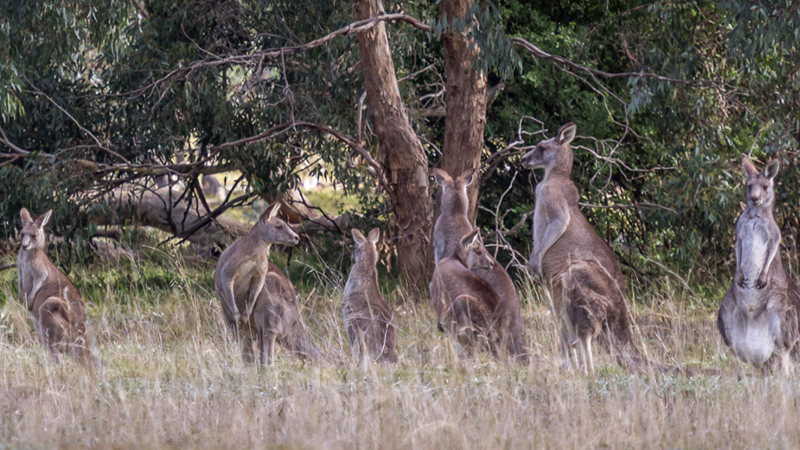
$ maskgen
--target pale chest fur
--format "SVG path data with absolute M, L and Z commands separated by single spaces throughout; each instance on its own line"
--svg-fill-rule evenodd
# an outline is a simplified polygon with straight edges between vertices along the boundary
M 260 247 L 252 248 L 244 241 L 240 241 L 234 244 L 242 243 L 242 245 L 231 246 L 227 251 L 232 251 L 229 255 L 223 255 L 225 260 L 222 267 L 223 275 L 223 279 L 233 280 L 234 291 L 234 295 L 237 300 L 249 298 L 251 288 L 256 288 L 253 283 L 261 279 L 263 275 L 267 273 L 269 268 L 269 248 Z M 253 252 L 247 257 L 241 258 L 238 254 L 249 249 Z
M 760 275 L 767 261 L 771 242 L 780 241 L 780 232 L 776 224 L 770 218 L 758 215 L 751 215 L 745 210 L 737 225 L 736 238 L 740 243 L 740 253 L 737 265 L 747 280 L 754 280 Z
M 536 193 L 535 204 L 533 219 L 533 231 L 534 247 L 543 240 L 543 236 L 548 219 L 546 204 L 544 193 L 547 189 L 545 180 L 537 185 L 535 192 Z
M 354 267 L 346 283 L 343 297 L 346 304 L 351 303 L 360 303 L 364 302 L 369 303 L 371 299 L 370 297 L 377 296 L 378 291 L 377 282 L 377 275 L 374 271 L 366 270 L 358 267 Z M 353 305 L 355 307 L 362 305 Z
M 562 177 L 554 177 L 549 179 L 547 177 L 537 185 L 533 221 L 533 229 L 534 249 L 543 242 L 545 234 L 549 224 L 558 219 L 565 221 L 567 227 L 571 227 L 570 213 L 557 207 L 553 207 L 553 205 L 569 205 L 570 208 L 577 204 L 578 198 L 577 190 L 571 181 Z
M 18 274 L 20 287 L 20 298 L 29 303 L 33 302 L 35 296 L 50 276 L 52 272 L 56 270 L 45 254 L 40 251 L 21 251 L 17 259 Z

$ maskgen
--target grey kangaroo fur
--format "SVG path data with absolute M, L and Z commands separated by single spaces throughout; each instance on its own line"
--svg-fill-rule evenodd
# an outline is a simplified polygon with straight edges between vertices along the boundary
M 377 361 L 394 363 L 398 361 L 396 350 L 396 326 L 391 308 L 381 295 L 379 290 L 376 264 L 378 260 L 376 245 L 380 237 L 380 229 L 374 228 L 366 238 L 359 230 L 353 229 L 352 233 L 355 243 L 355 249 L 353 253 L 353 264 L 344 291 L 344 305 L 342 311 L 353 356 L 358 361 Z
M 311 341 L 302 326 L 294 289 L 290 281 L 269 260 L 269 251 L 272 244 L 296 245 L 300 238 L 284 221 L 276 216 L 281 205 L 277 203 L 266 209 L 249 233 L 231 244 L 221 255 L 215 270 L 215 289 L 220 300 L 225 321 L 241 341 L 243 361 L 247 364 L 253 363 L 253 339 L 258 343 L 261 365 L 274 363 L 274 345 L 277 341 L 296 354 L 313 359 L 321 358 L 321 354 Z
M 638 369 L 651 364 L 641 356 L 633 342 L 625 296 L 625 282 L 615 255 L 609 247 L 597 234 L 582 213 L 578 204 L 579 193 L 571 178 L 573 155 L 570 145 L 576 134 L 576 125 L 567 122 L 559 131 L 556 137 L 539 143 L 534 149 L 522 157 L 523 166 L 534 169 L 545 168 L 545 178 L 537 185 L 533 223 L 533 250 L 529 262 L 530 273 L 536 279 L 541 280 L 550 293 L 552 311 L 560 331 L 562 362 L 565 366 L 580 368 L 586 373 L 593 373 L 594 369 L 591 347 L 592 340 L 602 333 L 605 342 L 617 356 L 618 362 L 623 366 Z M 666 372 L 678 370 L 655 366 Z
M 45 252 L 46 236 L 44 229 L 52 214 L 51 210 L 33 220 L 27 209 L 21 208 L 20 215 L 22 223 L 20 251 L 17 260 L 19 291 L 21 299 L 25 304 L 32 318 L 36 330 L 55 362 L 59 360 L 58 353 L 65 353 L 84 365 L 96 365 L 100 362 L 90 351 L 86 333 L 85 307 L 80 293 L 71 281 L 50 260 Z
M 430 288 L 432 308 L 436 311 L 440 327 L 447 332 L 455 336 L 459 345 L 459 353 L 463 356 L 473 356 L 480 346 L 481 337 L 486 339 L 493 354 L 496 358 L 498 348 L 511 339 L 507 313 L 504 304 L 490 284 L 470 270 L 478 267 L 489 271 L 495 263 L 484 247 L 477 229 L 462 238 L 456 250 L 456 255 L 444 258 L 437 262 Z
M 253 363 L 253 339 L 257 342 L 260 353 L 260 365 L 274 364 L 274 346 L 276 342 L 280 344 L 296 356 L 306 360 L 317 361 L 325 359 L 324 355 L 312 341 L 303 325 L 297 300 L 298 296 L 291 282 L 279 268 L 270 261 L 264 287 L 256 301 L 253 313 L 253 320 L 244 326 L 242 332 L 243 344 L 243 361 L 248 364 Z
M 433 237 L 436 262 L 444 258 L 455 256 L 461 239 L 472 231 L 472 226 L 468 218 L 469 203 L 466 189 L 472 182 L 477 173 L 476 169 L 469 169 L 454 179 L 442 169 L 434 169 L 434 177 L 442 189 L 440 214 L 435 223 Z M 523 338 L 519 296 L 512 280 L 504 268 L 492 256 L 487 254 L 493 263 L 491 269 L 475 267 L 471 270 L 490 285 L 504 305 L 503 310 L 508 316 L 504 321 L 509 324 L 510 338 L 506 341 L 508 352 L 517 363 L 525 364 L 529 363 L 529 354 Z
M 737 221 L 735 241 L 736 269 L 732 286 L 725 293 L 718 315 L 718 327 L 725 343 L 740 360 L 757 366 L 770 367 L 787 375 L 791 367 L 790 355 L 795 350 L 798 337 L 798 312 L 800 308 L 800 291 L 795 283 L 785 272 L 780 255 L 781 232 L 773 216 L 773 209 L 775 201 L 774 180 L 779 168 L 779 160 L 774 160 L 767 164 L 763 172 L 759 172 L 748 158 L 743 158 L 743 169 L 747 178 L 747 206 Z

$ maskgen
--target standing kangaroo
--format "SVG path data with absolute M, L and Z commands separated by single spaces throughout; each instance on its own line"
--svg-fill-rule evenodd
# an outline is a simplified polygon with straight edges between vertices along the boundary
M 477 351 L 481 335 L 487 339 L 490 348 L 496 357 L 498 344 L 511 339 L 508 321 L 509 316 L 505 310 L 506 305 L 502 302 L 493 288 L 483 279 L 470 270 L 476 268 L 491 270 L 494 262 L 490 255 L 486 252 L 477 229 L 462 238 L 454 256 L 446 257 L 437 262 L 430 288 L 432 308 L 436 311 L 440 327 L 457 338 L 460 353 L 472 356 Z
M 396 351 L 396 327 L 390 307 L 381 295 L 378 286 L 377 265 L 378 255 L 376 244 L 380 237 L 380 229 L 374 228 L 366 238 L 359 230 L 353 229 L 352 234 L 355 241 L 355 249 L 353 253 L 353 264 L 344 290 L 344 305 L 342 311 L 353 356 L 358 361 L 369 360 L 395 363 L 399 360 Z
M 463 237 L 470 233 L 473 228 L 468 217 L 469 202 L 466 189 L 472 182 L 476 174 L 476 169 L 469 169 L 455 179 L 441 169 L 434 169 L 434 177 L 442 189 L 440 213 L 435 224 L 433 237 L 436 262 L 444 258 L 455 256 Z M 470 269 L 493 288 L 503 306 L 503 310 L 508 316 L 503 320 L 509 325 L 510 337 L 506 342 L 509 352 L 519 364 L 528 364 L 528 354 L 523 338 L 519 296 L 512 280 L 504 268 L 488 253 L 485 255 L 493 261 L 490 269 L 475 267 Z
M 274 364 L 274 346 L 276 341 L 297 356 L 305 359 L 317 361 L 325 357 L 313 342 L 303 326 L 297 301 L 298 296 L 291 282 L 276 265 L 269 261 L 269 268 L 265 280 L 264 287 L 258 297 L 253 312 L 253 321 L 242 330 L 243 359 L 246 364 L 251 364 L 253 360 L 253 346 L 254 334 L 259 348 L 261 365 Z
M 586 373 L 594 372 L 591 347 L 592 340 L 602 332 L 607 342 L 620 357 L 619 362 L 624 365 L 644 362 L 633 343 L 625 297 L 625 282 L 614 254 L 607 244 L 599 237 L 582 213 L 578 205 L 579 193 L 571 178 L 573 155 L 570 145 L 576 134 L 576 125 L 567 122 L 559 131 L 556 137 L 539 143 L 534 149 L 522 157 L 523 166 L 534 169 L 545 168 L 545 178 L 537 185 L 533 223 L 533 250 L 529 262 L 530 273 L 535 278 L 542 278 L 551 296 L 553 313 L 559 327 L 562 358 L 565 365 L 579 367 Z
M 269 249 L 273 243 L 289 245 L 296 245 L 299 241 L 299 237 L 284 221 L 276 216 L 281 205 L 277 203 L 267 208 L 248 234 L 234 242 L 221 254 L 215 270 L 215 289 L 221 302 L 224 319 L 236 334 L 241 325 L 247 325 L 247 329 L 242 332 L 242 350 L 243 358 L 246 363 L 252 362 L 252 332 L 258 332 L 257 338 L 261 354 L 261 362 L 265 363 L 265 355 L 269 355 L 272 363 L 272 345 L 281 333 L 279 328 L 271 329 L 268 323 L 259 323 L 258 319 L 254 325 L 250 321 L 259 298 L 266 298 L 256 318 L 266 322 L 275 318 L 275 314 L 278 309 L 275 305 L 284 305 L 276 299 L 281 298 L 287 291 L 277 276 L 270 275 Z M 269 294 L 269 288 L 282 293 L 264 297 L 261 294 Z M 267 333 L 267 328 L 274 331 Z M 292 296 L 291 301 L 296 301 Z
M 780 254 L 781 232 L 772 214 L 775 201 L 774 180 L 779 168 L 778 160 L 771 161 L 761 174 L 748 159 L 743 158 L 743 169 L 747 178 L 747 206 L 737 221 L 735 240 L 736 270 L 732 287 L 725 293 L 718 316 L 718 326 L 723 339 L 739 359 L 760 366 L 768 363 L 776 369 L 780 367 L 785 375 L 790 369 L 790 355 L 800 337 L 798 331 L 798 312 L 800 308 L 800 292 L 796 284 L 786 273 L 782 264 Z
M 17 261 L 19 289 L 20 296 L 25 303 L 43 343 L 49 350 L 54 361 L 58 362 L 58 353 L 66 353 L 83 364 L 92 365 L 98 362 L 89 349 L 86 337 L 85 316 L 85 307 L 80 293 L 71 281 L 50 260 L 45 252 L 46 236 L 44 229 L 52 214 L 52 209 L 34 220 L 27 209 L 22 208 L 20 212 L 22 226 L 21 235 L 22 239 Z

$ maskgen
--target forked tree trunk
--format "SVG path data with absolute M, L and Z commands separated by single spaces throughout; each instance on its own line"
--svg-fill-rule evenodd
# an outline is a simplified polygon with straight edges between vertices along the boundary
M 449 30 L 443 36 L 446 82 L 445 104 L 446 108 L 444 149 L 440 167 L 454 177 L 468 169 L 480 167 L 482 149 L 484 142 L 484 129 L 486 121 L 486 77 L 482 71 L 473 67 L 473 62 L 480 51 L 476 44 L 470 50 L 470 40 L 465 33 L 450 28 L 451 21 L 465 16 L 468 9 L 474 4 L 474 0 L 440 0 L 440 18 L 447 20 Z M 470 221 L 474 222 L 476 215 L 480 176 L 468 187 L 468 195 L 470 203 L 469 214 Z M 439 213 L 437 201 L 436 216 Z
M 430 237 L 432 218 L 432 202 L 429 194 L 428 181 L 427 159 L 421 142 L 411 126 L 400 93 L 384 22 L 371 29 L 358 33 L 358 39 L 369 112 L 380 147 L 380 162 L 389 183 L 394 203 L 394 241 L 397 251 L 400 268 L 410 290 L 424 289 L 432 268 Z M 380 0 L 354 0 L 355 20 L 369 19 L 384 11 Z

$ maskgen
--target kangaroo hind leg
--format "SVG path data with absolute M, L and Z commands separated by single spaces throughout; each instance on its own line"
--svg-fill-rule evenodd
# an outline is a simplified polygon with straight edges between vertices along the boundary
M 490 328 L 491 315 L 485 304 L 475 297 L 467 295 L 461 295 L 454 300 L 453 305 L 453 312 L 455 317 L 456 327 L 456 338 L 469 356 L 474 356 L 478 349 L 481 334 L 489 336 L 491 331 Z

